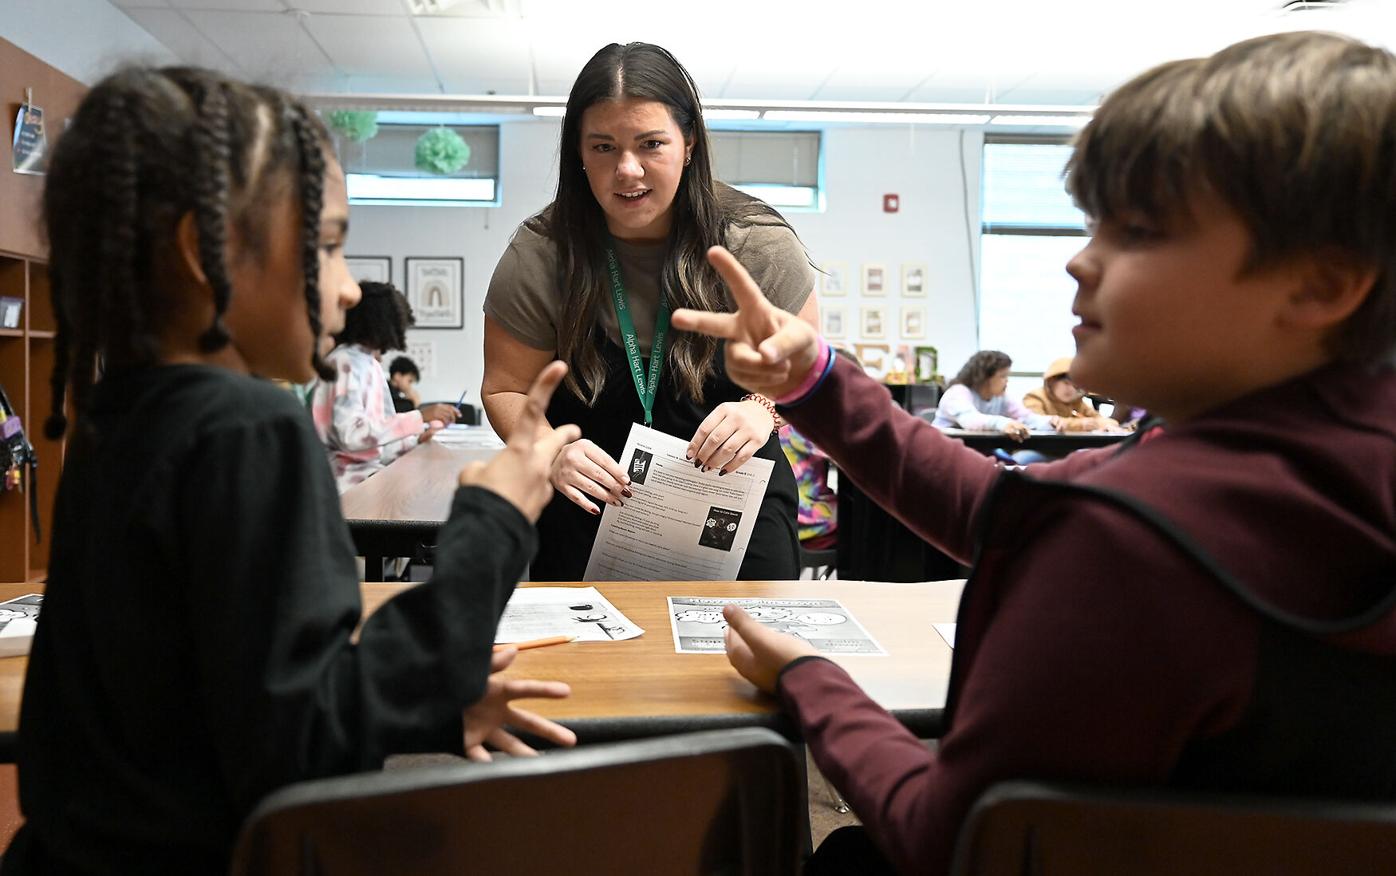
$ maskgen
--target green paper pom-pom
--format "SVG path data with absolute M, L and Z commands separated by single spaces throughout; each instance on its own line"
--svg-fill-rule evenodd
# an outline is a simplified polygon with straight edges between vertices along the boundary
M 352 142 L 361 143 L 373 138 L 378 133 L 377 112 L 368 110 L 363 111 L 353 110 L 338 110 L 329 113 L 329 123 L 334 130 Z
M 438 175 L 449 175 L 457 172 L 468 163 L 471 153 L 469 145 L 454 131 L 444 127 L 439 127 L 426 131 L 417 141 L 415 151 L 415 165 L 420 170 Z

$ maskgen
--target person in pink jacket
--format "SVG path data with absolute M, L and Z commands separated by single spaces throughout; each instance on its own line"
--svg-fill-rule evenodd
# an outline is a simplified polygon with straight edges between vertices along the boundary
M 450 404 L 436 404 L 403 413 L 396 413 L 388 381 L 380 360 L 385 351 L 406 347 L 406 330 L 412 320 L 410 307 L 400 292 L 390 284 L 361 281 L 362 300 L 346 314 L 344 329 L 336 337 L 337 345 L 324 359 L 335 374 L 334 381 L 320 380 L 314 386 L 309 403 L 316 430 L 327 449 L 339 492 L 363 481 L 432 435 L 436 429 L 455 421 L 458 413 Z
M 964 815 L 990 785 L 1010 778 L 1389 801 L 1396 786 L 1396 589 L 1396 150 L 1396 55 L 1344 36 L 1296 31 L 1248 40 L 1207 57 L 1164 64 L 1125 84 L 1106 99 L 1077 138 L 1067 169 L 1067 188 L 1089 217 L 1092 236 L 1066 268 L 1076 282 L 1073 374 L 1095 390 L 1144 406 L 1167 422 L 1122 444 L 1019 470 L 1005 469 L 887 403 L 871 379 L 836 359 L 811 327 L 773 308 L 725 251 L 709 254 L 738 305 L 732 315 L 674 311 L 673 325 L 725 338 L 727 373 L 741 385 L 777 400 L 783 416 L 824 449 L 865 492 L 950 556 L 976 563 L 962 597 L 941 744 L 931 752 L 805 641 L 770 630 L 734 606 L 726 607 L 728 657 L 736 669 L 790 711 L 820 768 L 864 821 L 825 840 L 805 872 L 945 874 Z M 1108 544 L 1120 563 L 1092 568 L 1079 557 Z

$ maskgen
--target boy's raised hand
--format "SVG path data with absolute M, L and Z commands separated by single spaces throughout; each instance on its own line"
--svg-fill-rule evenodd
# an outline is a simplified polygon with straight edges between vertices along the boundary
M 724 605 L 723 614 L 728 626 L 724 636 L 726 652 L 732 666 L 745 678 L 767 693 L 774 693 L 779 675 L 786 665 L 799 657 L 818 654 L 817 650 L 803 639 L 768 628 L 735 605 Z
M 736 313 L 720 314 L 681 308 L 672 312 L 672 324 L 677 328 L 726 339 L 725 363 L 729 378 L 743 387 L 773 399 L 786 395 L 801 384 L 814 364 L 819 352 L 818 335 L 809 324 L 769 302 L 744 267 L 724 247 L 714 246 L 708 252 L 708 259 L 725 282 L 737 307 Z
M 566 363 L 553 361 L 541 371 L 528 390 L 525 406 L 505 448 L 489 462 L 473 462 L 460 472 L 460 486 L 476 485 L 494 491 L 511 503 L 533 523 L 552 496 L 553 488 L 549 478 L 552 461 L 562 447 L 580 438 L 580 429 L 573 424 L 548 429 L 546 409 L 553 393 L 567 372 Z

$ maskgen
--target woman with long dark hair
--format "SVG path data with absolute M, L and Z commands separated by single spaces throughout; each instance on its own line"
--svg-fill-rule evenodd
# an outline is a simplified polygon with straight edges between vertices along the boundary
M 576 422 L 584 436 L 558 452 L 551 473 L 557 495 L 538 522 L 544 548 L 530 570 L 533 580 L 579 580 L 584 571 L 600 518 L 600 503 L 621 504 L 629 495 L 628 480 L 616 460 L 636 422 L 691 441 L 688 452 L 697 467 L 731 473 L 755 455 L 776 463 L 739 577 L 785 579 L 798 576 L 795 483 L 774 432 L 778 424 L 772 402 L 738 387 L 725 376 L 717 342 L 699 335 L 668 331 L 668 312 L 679 307 L 728 312 L 731 300 L 705 256 L 711 245 L 726 245 L 747 268 L 776 305 L 815 323 L 814 271 L 791 227 L 772 207 L 713 179 L 706 131 L 694 80 L 669 52 L 652 44 L 605 46 L 585 65 L 571 91 L 562 125 L 557 193 L 553 203 L 521 225 L 497 266 L 486 298 L 484 404 L 493 427 L 506 438 L 513 429 L 529 382 L 555 356 L 572 367 L 548 411 L 549 422 Z M 641 356 L 633 360 L 625 355 L 626 344 L 637 346 Z M 639 386 L 656 387 L 643 398 Z

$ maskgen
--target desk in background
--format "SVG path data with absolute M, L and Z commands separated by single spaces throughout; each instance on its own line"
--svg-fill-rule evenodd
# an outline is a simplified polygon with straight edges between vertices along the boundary
M 359 556 L 365 556 L 365 574 L 369 581 L 382 581 L 382 560 L 389 557 L 418 557 L 435 546 L 437 532 L 448 516 L 461 469 L 474 460 L 488 461 L 498 452 L 493 433 L 486 427 L 478 427 L 467 441 L 459 443 L 433 440 L 415 447 L 381 471 L 341 494 L 341 507 Z
M 962 577 L 966 572 L 957 562 L 924 541 L 863 493 L 851 479 L 841 472 L 837 492 L 837 564 L 839 578 L 900 582 L 938 580 Z M 1132 433 L 1120 432 L 1110 433 L 1096 432 L 1076 433 L 1034 432 L 1020 444 L 1000 432 L 978 432 L 948 428 L 944 433 L 961 441 L 974 450 L 987 454 L 996 449 L 1033 449 L 1052 455 L 1061 455 L 1084 448 L 1109 446 L 1128 438 Z M 934 501 L 934 497 L 926 497 L 921 501 Z
M 529 700 L 526 707 L 571 727 L 583 743 L 627 739 L 693 730 L 762 725 L 793 736 L 793 725 L 777 711 L 776 700 L 760 693 L 732 669 L 724 655 L 675 654 L 666 596 L 806 598 L 838 598 L 890 655 L 834 657 L 871 696 L 923 739 L 939 735 L 952 653 L 931 624 L 955 621 L 963 580 L 907 584 L 843 581 L 745 582 L 619 582 L 594 585 L 624 614 L 647 631 L 640 638 L 621 642 L 573 643 L 520 652 L 509 675 L 568 682 L 573 694 L 566 700 Z M 12 762 L 27 657 L 0 658 L 0 760 Z M 414 584 L 364 583 L 362 589 L 365 618 L 391 597 Z M 43 590 L 42 584 L 0 584 L 0 601 Z

